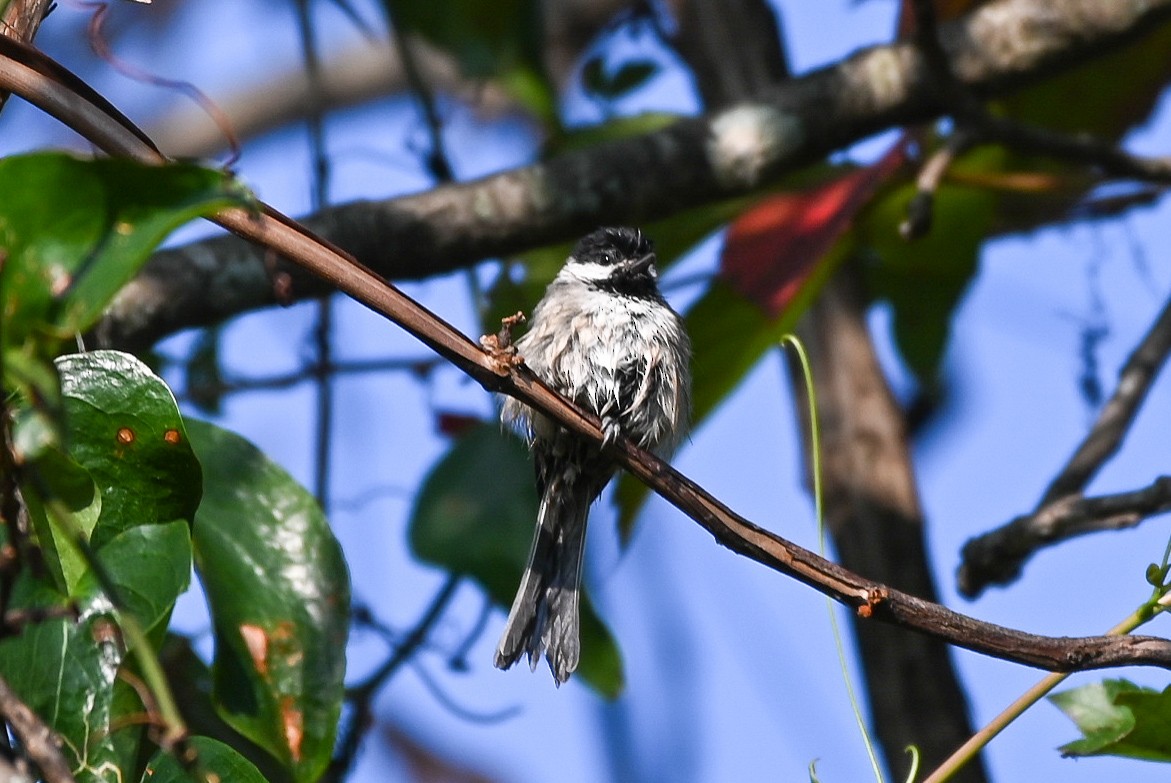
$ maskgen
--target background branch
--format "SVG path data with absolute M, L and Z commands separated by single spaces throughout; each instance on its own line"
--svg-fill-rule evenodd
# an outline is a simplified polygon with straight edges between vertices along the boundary
M 762 94 L 753 102 L 676 123 L 660 131 L 601 145 L 475 181 L 435 188 L 420 194 L 378 202 L 356 202 L 323 211 L 304 220 L 313 231 L 342 246 L 380 274 L 393 279 L 416 279 L 446 272 L 492 257 L 570 239 L 609 221 L 641 223 L 760 189 L 784 174 L 882 129 L 928 120 L 943 111 L 930 85 L 930 69 L 914 45 L 900 43 L 868 49 Z M 1005 93 L 1128 42 L 1171 17 L 1171 0 L 1155 0 L 1140 6 L 1103 0 L 1000 0 L 940 28 L 940 40 L 958 80 L 983 97 Z M 139 278 L 124 290 L 99 330 L 108 344 L 138 349 L 182 328 L 207 325 L 276 302 L 260 250 L 232 237 L 221 237 L 159 253 Z M 322 284 L 293 271 L 295 298 L 316 296 Z
M 1033 513 L 1017 518 L 1003 526 L 969 540 L 963 547 L 957 577 L 959 591 L 969 597 L 976 597 L 989 585 L 1010 583 L 1018 577 L 1026 561 L 1041 547 L 1094 529 L 1080 529 L 1076 522 L 1069 509 L 1081 501 L 1080 495 L 1101 466 L 1117 452 L 1157 376 L 1171 353 L 1171 300 L 1167 301 L 1160 314 L 1120 370 L 1118 384 L 1085 438 L 1048 488 Z M 1068 532 L 1062 529 L 1065 523 L 1074 526 Z

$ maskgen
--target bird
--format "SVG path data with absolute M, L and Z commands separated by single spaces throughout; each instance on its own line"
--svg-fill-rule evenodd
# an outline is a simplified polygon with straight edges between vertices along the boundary
M 666 459 L 686 433 L 690 411 L 691 345 L 681 317 L 670 307 L 659 290 L 653 243 L 639 229 L 605 226 L 580 239 L 532 312 L 530 330 L 514 343 L 518 356 L 541 381 L 602 419 L 603 445 L 573 434 L 516 398 L 505 397 L 500 418 L 526 438 L 533 456 L 539 500 L 538 517 L 526 567 L 495 654 L 495 667 L 506 670 L 526 654 L 532 671 L 544 655 L 558 687 L 569 679 L 580 661 L 579 600 L 588 511 L 613 476 L 618 466 L 602 449 L 622 436 Z

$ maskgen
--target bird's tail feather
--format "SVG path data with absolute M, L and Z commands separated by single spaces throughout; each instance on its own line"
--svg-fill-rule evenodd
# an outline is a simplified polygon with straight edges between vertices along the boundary
M 543 652 L 558 684 L 565 682 L 577 667 L 580 655 L 579 628 L 579 597 L 588 510 L 595 494 L 580 481 L 573 481 L 560 475 L 549 482 L 544 491 L 527 566 L 509 614 L 505 629 L 495 654 L 495 665 L 505 670 L 526 653 L 531 666 L 534 670 Z

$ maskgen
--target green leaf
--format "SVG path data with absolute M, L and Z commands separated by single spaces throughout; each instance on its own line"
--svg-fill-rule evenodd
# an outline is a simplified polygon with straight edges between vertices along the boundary
M 594 55 L 582 67 L 582 82 L 585 89 L 599 98 L 606 100 L 615 100 L 643 85 L 659 71 L 659 65 L 652 60 L 640 59 L 623 63 L 617 69 L 612 71 L 606 68 L 605 59 L 600 55 Z
M 1083 734 L 1083 738 L 1062 746 L 1060 750 L 1066 756 L 1111 755 L 1171 763 L 1171 687 L 1162 691 L 1138 686 L 1124 679 L 1108 679 L 1103 681 L 1048 696 L 1049 700 L 1075 722 Z
M 99 594 L 90 596 L 78 606 L 82 620 L 56 618 L 28 625 L 21 634 L 0 640 L 0 670 L 21 699 L 61 736 L 66 757 L 71 760 L 76 779 L 81 783 L 93 781 L 121 783 L 121 767 L 130 761 L 120 753 L 110 732 L 115 679 L 125 655 L 109 601 Z M 16 591 L 14 605 L 21 608 L 60 609 L 66 604 L 60 595 L 28 580 L 23 580 Z
M 99 521 L 102 504 L 101 495 L 89 473 L 65 454 L 54 449 L 43 452 L 31 465 L 40 481 L 35 484 L 27 483 L 21 489 L 48 570 L 56 588 L 65 595 L 74 595 L 76 586 L 88 569 L 88 564 L 72 539 L 72 530 L 62 528 L 58 520 L 51 518 L 45 500 L 57 501 L 57 512 L 67 514 L 70 518 L 69 528 L 76 529 L 88 537 Z
M 868 267 L 870 287 L 876 298 L 888 300 L 893 308 L 895 338 L 903 359 L 923 384 L 934 385 L 949 338 L 952 315 L 976 271 L 981 246 L 993 228 L 1000 196 L 990 190 L 945 182 L 934 195 L 932 228 L 925 236 L 908 242 L 899 237 L 898 228 L 917 189 L 910 181 L 886 192 L 864 213 L 856 229 L 859 245 L 874 250 L 880 261 Z M 953 171 L 963 174 L 998 172 L 1002 169 L 1004 152 L 990 147 L 971 152 L 956 163 Z
M 290 773 L 269 753 L 239 733 L 219 716 L 212 699 L 213 677 L 210 667 L 196 653 L 187 637 L 171 633 L 166 636 L 159 654 L 160 661 L 172 688 L 172 692 L 186 726 L 192 734 L 206 736 L 229 745 L 255 765 L 270 783 L 286 783 L 292 780 Z
M 23 633 L 0 642 L 0 670 L 25 701 L 57 730 L 75 761 L 79 781 L 120 781 L 135 765 L 142 730 L 126 720 L 146 710 L 134 690 L 117 679 L 126 652 L 113 602 L 101 585 L 111 585 L 123 607 L 145 628 L 164 626 L 177 598 L 187 587 L 191 566 L 189 528 L 200 493 L 200 470 L 187 443 L 174 401 L 165 385 L 132 356 L 103 350 L 58 360 L 64 421 L 60 437 L 68 456 L 52 444 L 40 449 L 26 466 L 22 488 L 46 563 L 47 577 L 37 578 L 26 572 L 17 583 L 10 607 L 60 615 L 75 606 L 80 620 L 60 616 L 30 625 Z M 103 574 L 101 579 L 83 554 L 78 537 L 86 538 Z
M 189 526 L 185 520 L 176 520 L 170 523 L 142 525 L 123 531 L 94 552 L 110 577 L 120 603 L 138 619 L 144 631 L 149 632 L 169 617 L 177 599 L 189 587 L 192 562 L 192 547 Z M 77 589 L 83 596 L 100 592 L 99 582 L 91 569 L 81 579 Z
M 462 435 L 430 471 L 417 496 L 410 520 L 409 536 L 412 550 L 419 559 L 475 579 L 498 606 L 509 608 L 524 570 L 537 515 L 538 502 L 528 452 L 518 439 L 502 433 L 499 424 L 487 423 Z M 616 643 L 583 592 L 581 607 L 581 678 L 602 695 L 612 698 L 620 693 L 624 680 L 621 658 Z
M 91 570 L 78 579 L 75 600 L 80 619 L 56 618 L 31 624 L 19 635 L 0 641 L 0 670 L 24 701 L 61 735 L 67 753 L 74 760 L 77 780 L 119 783 L 138 755 L 139 730 L 124 719 L 146 711 L 135 692 L 116 679 L 126 655 L 113 604 L 98 586 L 99 582 Z M 192 557 L 186 521 L 178 520 L 167 525 L 143 525 L 124 532 L 95 553 L 122 601 L 145 627 L 159 624 L 170 612 L 178 595 L 186 588 Z M 14 591 L 13 608 L 62 611 L 70 602 L 58 592 L 25 576 Z
M 315 781 L 329 761 L 344 693 L 345 651 L 349 622 L 350 594 L 348 574 L 340 548 L 314 498 L 289 475 L 243 438 L 207 423 L 188 420 L 192 441 L 205 471 L 204 497 L 197 513 L 194 540 L 197 569 L 208 599 L 216 635 L 213 696 L 220 714 L 233 728 L 268 751 L 289 768 L 295 781 Z
M 40 355 L 51 355 L 57 342 L 91 326 L 119 289 L 133 277 L 157 245 L 174 229 L 192 219 L 229 205 L 246 203 L 245 192 L 228 173 L 183 163 L 151 167 L 124 159 L 82 159 L 62 153 L 38 153 L 0 159 L 0 244 L 8 255 L 0 269 L 0 287 L 6 294 L 4 345 L 17 347 L 31 338 L 46 343 Z
M 147 366 L 130 354 L 114 351 L 96 351 L 62 357 L 57 360 L 69 436 L 69 455 L 90 473 L 102 496 L 101 515 L 89 541 L 95 549 L 133 526 L 193 519 L 201 494 L 200 466 L 188 441 L 184 425 L 171 391 Z
M 184 763 L 179 762 L 173 753 L 160 751 L 150 760 L 139 783 L 207 783 L 211 781 L 223 781 L 233 783 L 268 783 L 264 777 L 254 765 L 231 747 L 212 738 L 200 736 L 191 736 L 184 743 L 187 749 L 194 751 L 195 758 Z

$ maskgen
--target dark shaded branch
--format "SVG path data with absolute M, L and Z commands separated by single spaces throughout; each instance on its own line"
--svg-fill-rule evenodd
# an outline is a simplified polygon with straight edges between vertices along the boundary
M 1104 463 L 1117 452 L 1159 372 L 1171 354 L 1171 299 L 1168 299 L 1156 320 L 1121 369 L 1118 385 L 1084 440 L 1050 485 L 1033 513 L 1013 520 L 1001 527 L 971 539 L 964 545 L 957 575 L 958 588 L 964 596 L 975 597 L 989 585 L 1009 583 L 1018 577 L 1025 562 L 1041 547 L 1080 534 L 1076 528 L 1066 533 L 1061 528 L 1067 505 L 1083 502 L 1079 495 Z
M 1076 494 L 1068 495 L 1053 502 L 1028 515 L 1018 517 L 989 535 L 995 535 L 995 554 L 1001 561 L 1021 563 L 1039 549 L 1088 533 L 1129 528 L 1152 516 L 1171 511 L 1171 477 L 1162 476 L 1145 488 L 1124 492 L 1087 498 Z
M 342 246 L 386 278 L 411 279 L 443 273 L 484 259 L 570 239 L 609 221 L 640 223 L 759 189 L 781 175 L 873 133 L 893 126 L 926 121 L 946 111 L 931 86 L 931 70 L 914 44 L 900 43 L 869 49 L 765 93 L 752 102 L 677 123 L 658 132 L 608 143 L 475 181 L 441 187 L 420 194 L 378 202 L 356 202 L 320 212 L 304 221 L 312 230 Z M 1132 40 L 1171 17 L 1171 0 L 1157 0 L 1141 5 L 1102 0 L 1000 0 L 938 30 L 956 79 L 980 98 L 1001 95 Z M 160 253 L 140 277 L 124 290 L 101 329 L 109 345 L 143 347 L 180 328 L 204 325 L 275 302 L 260 250 L 227 236 Z M 305 299 L 321 292 L 322 284 L 294 271 L 294 296 Z
M 73 783 L 74 779 L 70 765 L 63 755 L 58 737 L 19 697 L 4 679 L 0 677 L 0 715 L 16 737 L 20 740 L 23 753 L 38 767 L 47 783 Z

